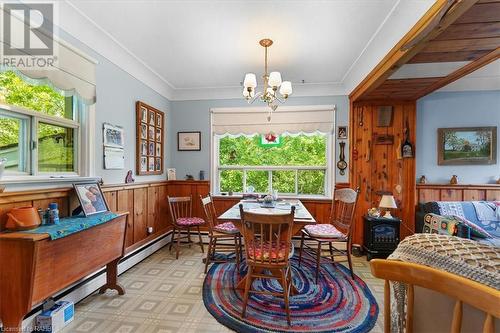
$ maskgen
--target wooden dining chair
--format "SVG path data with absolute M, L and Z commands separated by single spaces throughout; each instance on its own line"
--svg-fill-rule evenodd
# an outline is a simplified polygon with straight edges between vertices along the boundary
M 176 242 L 176 259 L 178 259 L 180 244 L 181 239 L 187 239 L 188 241 L 189 247 L 191 247 L 191 229 L 196 228 L 202 253 L 204 253 L 204 249 L 200 231 L 200 226 L 205 224 L 204 220 L 198 217 L 192 217 L 192 197 L 173 197 L 167 196 L 171 218 L 174 228 L 169 248 L 170 251 L 173 243 Z M 187 231 L 187 235 L 181 237 L 181 231 Z M 177 237 L 174 236 L 177 230 Z
M 206 275 L 210 263 L 216 263 L 225 262 L 228 260 L 219 260 L 215 258 L 216 253 L 235 253 L 236 257 L 236 265 L 238 270 L 241 257 L 241 235 L 239 231 L 232 222 L 217 223 L 217 216 L 214 204 L 210 194 L 204 198 L 200 195 L 200 199 L 204 210 L 206 220 L 208 225 L 209 235 L 209 244 L 207 254 L 205 261 L 205 273 Z
M 248 271 L 246 277 L 242 311 L 242 317 L 246 317 L 246 311 L 249 295 L 251 293 L 265 293 L 274 296 L 282 296 L 284 299 L 288 325 L 291 325 L 289 301 L 289 298 L 292 287 L 292 279 L 291 268 L 289 264 L 289 259 L 294 255 L 293 246 L 291 241 L 295 209 L 292 205 L 291 212 L 286 214 L 272 215 L 244 212 L 242 203 L 239 206 L 242 226 L 241 231 L 244 240 L 246 260 Z M 251 285 L 255 278 L 268 279 L 276 279 L 280 282 L 283 289 L 282 293 L 252 290 Z M 265 273 L 270 271 L 271 275 Z
M 463 311 L 463 304 L 465 303 L 485 313 L 482 331 L 483 333 L 495 333 L 495 318 L 500 318 L 500 291 L 496 289 L 464 277 L 435 268 L 413 263 L 394 260 L 375 259 L 370 261 L 371 271 L 374 277 L 384 280 L 384 333 L 391 333 L 391 288 L 390 283 L 395 281 L 403 283 L 406 289 L 406 304 L 401 315 L 405 315 L 404 332 L 413 333 L 415 303 L 415 286 L 431 290 L 448 296 L 456 300 L 452 318 L 450 332 L 457 333 L 461 331 Z M 439 318 L 444 318 L 443 313 L 439 313 Z M 478 326 L 476 332 L 480 332 L 482 330 Z
M 306 225 L 302 231 L 302 234 L 299 253 L 299 265 L 300 267 L 304 246 L 312 252 L 316 258 L 316 283 L 318 282 L 319 270 L 320 270 L 321 258 L 329 258 L 335 263 L 335 255 L 346 256 L 351 274 L 351 277 L 354 279 L 351 256 L 352 232 L 355 210 L 359 192 L 359 187 L 357 190 L 349 189 L 340 189 L 335 191 L 331 206 L 330 223 Z M 310 240 L 317 242 L 317 246 L 314 248 L 305 243 L 306 238 Z M 336 248 L 334 243 L 345 243 L 346 250 Z M 323 244 L 328 244 L 328 249 L 323 248 Z

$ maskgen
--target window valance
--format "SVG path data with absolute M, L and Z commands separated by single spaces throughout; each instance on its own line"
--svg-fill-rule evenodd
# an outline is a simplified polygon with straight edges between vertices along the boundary
M 267 119 L 269 112 L 267 108 L 223 108 L 211 109 L 211 118 L 212 132 L 219 135 L 226 134 L 243 134 L 247 135 L 256 134 L 265 134 L 271 132 L 278 134 L 289 133 L 293 134 L 302 132 L 309 133 L 313 132 L 332 133 L 334 129 L 335 109 L 334 105 L 306 107 L 303 106 L 280 107 L 272 113 L 271 121 Z
M 85 55 L 81 52 L 67 43 L 54 38 L 53 42 L 54 46 L 54 56 L 57 57 L 53 67 L 32 67 L 20 65 L 16 66 L 11 62 L 3 60 L 2 70 L 15 70 L 32 79 L 44 81 L 65 92 L 66 95 L 76 94 L 87 104 L 94 104 L 96 100 L 96 80 L 95 69 L 96 61 Z M 27 56 L 37 57 L 31 54 L 29 49 L 24 51 L 18 48 L 18 51 L 23 53 Z M 8 44 L 1 33 L 0 40 L 3 48 Z M 19 20 L 14 14 L 11 18 Z M 52 39 L 52 36 L 45 36 Z

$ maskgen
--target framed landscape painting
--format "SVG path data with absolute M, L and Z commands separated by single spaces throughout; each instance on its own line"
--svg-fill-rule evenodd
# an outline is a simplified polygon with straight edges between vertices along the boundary
M 497 127 L 468 127 L 464 128 L 438 128 L 438 165 L 481 165 L 496 164 L 497 152 Z

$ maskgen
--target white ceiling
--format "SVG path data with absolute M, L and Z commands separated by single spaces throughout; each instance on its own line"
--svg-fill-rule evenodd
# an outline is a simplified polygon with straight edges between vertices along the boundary
M 500 60 L 496 60 L 491 63 L 457 80 L 438 90 L 440 91 L 463 91 L 486 90 L 500 90 Z M 391 79 L 425 78 L 436 77 L 444 77 L 461 68 L 471 62 L 449 62 L 433 63 L 405 64 L 389 78 Z
M 440 89 L 439 91 L 462 91 L 485 90 L 500 90 L 500 58 L 487 65 Z
M 241 97 L 240 83 L 246 72 L 254 72 L 260 76 L 263 71 L 263 49 L 257 44 L 261 38 L 268 37 L 275 41 L 269 54 L 270 70 L 280 70 L 284 79 L 293 81 L 295 96 L 348 94 L 373 67 L 417 21 L 435 1 L 429 0 L 258 0 L 249 1 L 235 0 L 164 1 L 100 0 L 65 0 L 61 6 L 60 24 L 62 28 L 165 96 L 173 100 Z M 402 68 L 396 76 L 416 72 L 424 76 L 437 72 L 442 73 L 451 72 L 459 63 L 431 67 L 429 73 L 425 74 L 426 68 L 417 65 L 412 68 Z
M 460 62 L 451 62 L 429 63 L 405 64 L 394 73 L 390 77 L 390 79 L 397 79 L 420 78 L 444 77 L 470 63 L 466 61 Z

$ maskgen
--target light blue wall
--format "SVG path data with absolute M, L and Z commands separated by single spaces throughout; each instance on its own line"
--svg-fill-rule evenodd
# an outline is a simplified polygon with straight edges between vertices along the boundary
M 170 167 L 176 168 L 177 179 L 183 179 L 186 174 L 191 174 L 198 180 L 200 170 L 205 170 L 206 178 L 209 179 L 210 159 L 210 144 L 209 111 L 211 108 L 228 107 L 244 107 L 249 105 L 242 99 L 229 99 L 225 100 L 172 101 L 171 123 L 173 127 L 169 137 L 171 152 L 170 151 L 171 160 L 165 163 Z M 335 104 L 337 106 L 336 121 L 336 126 L 348 126 L 348 96 L 325 96 L 323 97 L 301 97 L 291 98 L 287 101 L 286 105 L 294 106 L 299 105 L 331 105 Z M 177 151 L 177 131 L 202 131 L 202 149 L 198 152 L 182 152 Z M 337 171 L 336 182 L 347 182 L 347 175 L 343 176 L 338 175 L 338 169 Z M 348 158 L 349 147 L 346 145 L 346 158 Z
M 417 177 L 425 175 L 429 183 L 447 183 L 453 174 L 458 175 L 460 184 L 473 184 L 494 183 L 500 176 L 500 145 L 497 143 L 497 164 L 493 165 L 458 166 L 437 166 L 437 128 L 455 127 L 496 126 L 500 129 L 500 91 L 471 91 L 467 92 L 442 92 L 434 93 L 417 101 L 417 145 L 416 149 Z
M 170 113 L 171 108 L 170 101 L 159 94 L 108 60 L 68 34 L 60 30 L 61 38 L 94 58 L 99 62 L 96 66 L 96 88 L 97 102 L 95 106 L 96 111 L 95 164 L 96 176 L 102 177 L 105 183 L 123 183 L 127 172 L 130 168 L 135 173 L 135 130 L 135 103 L 139 100 L 148 104 L 166 113 L 166 123 L 165 140 L 167 144 L 164 148 L 167 164 L 170 159 L 170 150 L 169 146 L 171 141 L 167 139 L 171 124 Z M 125 168 L 121 170 L 104 170 L 103 165 L 103 144 L 102 129 L 105 122 L 125 128 Z M 165 180 L 167 175 L 148 176 L 134 176 L 137 181 Z

